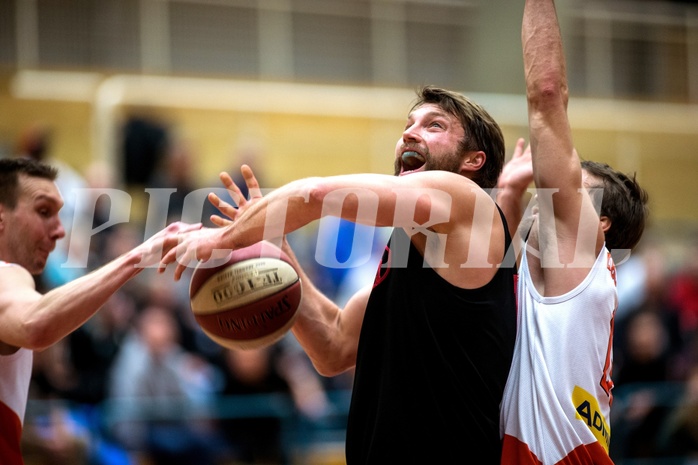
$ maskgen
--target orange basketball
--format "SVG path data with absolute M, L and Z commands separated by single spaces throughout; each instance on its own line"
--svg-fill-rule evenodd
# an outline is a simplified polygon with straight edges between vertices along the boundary
M 297 271 L 286 254 L 279 248 L 267 241 L 262 241 L 251 246 L 233 251 L 225 260 L 212 260 L 199 263 L 192 273 L 189 290 L 191 308 L 196 320 L 206 335 L 222 346 L 238 350 L 244 350 L 268 346 L 282 338 L 294 323 L 302 294 L 301 282 Z

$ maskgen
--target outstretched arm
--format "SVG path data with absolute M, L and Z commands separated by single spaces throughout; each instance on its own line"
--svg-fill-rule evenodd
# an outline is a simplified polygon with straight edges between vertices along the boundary
M 287 234 L 325 216 L 340 217 L 359 224 L 398 227 L 431 234 L 435 241 L 443 241 L 446 248 L 445 257 L 463 257 L 469 249 L 469 240 L 484 240 L 485 235 L 489 238 L 491 225 L 472 227 L 475 213 L 491 216 L 493 224 L 497 220 L 492 199 L 472 181 L 458 174 L 439 170 L 431 170 L 398 177 L 378 174 L 356 174 L 309 178 L 293 181 L 240 208 L 233 222 L 221 228 L 205 228 L 187 235 L 177 247 L 169 252 L 162 260 L 163 268 L 176 260 L 175 279 L 179 279 L 185 269 L 197 260 L 208 260 L 217 249 L 221 255 L 232 249 L 245 247 L 265 239 L 273 242 Z M 464 238 L 464 241 L 446 241 L 442 239 L 452 233 Z M 485 251 L 485 258 L 500 257 L 500 251 Z M 454 266 L 452 274 L 462 275 L 461 269 Z M 438 268 L 445 273 L 451 269 Z
M 91 317 L 120 287 L 147 267 L 157 267 L 162 255 L 178 243 L 178 234 L 200 228 L 201 224 L 189 225 L 182 223 L 173 223 L 140 245 L 94 271 L 62 286 L 58 287 L 43 295 L 35 290 L 34 280 L 27 270 L 18 266 L 0 267 L 0 354 L 10 353 L 20 347 L 36 350 L 42 350 L 55 343 L 76 329 Z
M 538 237 L 541 256 L 541 267 L 547 295 L 562 292 L 576 285 L 589 269 L 603 243 L 603 236 L 599 220 L 588 193 L 583 187 L 581 164 L 574 147 L 567 111 L 568 101 L 568 87 L 562 41 L 554 0 L 526 0 L 522 30 L 523 55 L 527 93 L 532 160 L 539 207 Z M 545 274 L 549 266 L 552 272 Z M 564 269 L 560 264 L 568 264 Z

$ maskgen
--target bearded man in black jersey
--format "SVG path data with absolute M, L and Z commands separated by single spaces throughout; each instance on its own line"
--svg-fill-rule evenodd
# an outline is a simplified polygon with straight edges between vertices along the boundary
M 500 463 L 499 407 L 512 358 L 516 326 L 515 285 L 515 261 L 507 258 L 510 242 L 506 220 L 487 190 L 495 187 L 505 159 L 504 140 L 499 126 L 483 108 L 458 93 L 430 86 L 420 89 L 395 150 L 395 175 L 357 174 L 302 179 L 286 184 L 263 197 L 250 166 L 240 168 L 252 197 L 244 200 L 228 174 L 220 174 L 223 182 L 239 201 L 235 210 L 214 195 L 209 198 L 229 219 L 217 216 L 217 227 L 187 234 L 183 241 L 163 259 L 162 266 L 176 261 L 176 279 L 194 259 L 208 260 L 215 249 L 238 249 L 265 239 L 273 241 L 325 216 L 337 216 L 364 225 L 394 228 L 373 284 L 358 292 L 341 308 L 320 292 L 302 271 L 303 299 L 292 331 L 320 373 L 329 377 L 356 368 L 346 438 L 347 465 L 415 463 L 434 464 L 466 463 L 474 455 L 480 464 Z M 293 254 L 284 240 L 286 253 Z

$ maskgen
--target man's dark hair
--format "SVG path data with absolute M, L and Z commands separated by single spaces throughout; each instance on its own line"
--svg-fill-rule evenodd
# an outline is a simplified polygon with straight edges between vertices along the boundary
M 21 157 L 15 158 L 4 158 L 0 159 L 0 204 L 12 209 L 16 207 L 19 195 L 18 188 L 20 175 L 43 178 L 54 182 L 58 174 L 57 169 L 47 164 L 33 159 Z
M 585 160 L 581 162 L 582 168 L 590 174 L 603 182 L 603 196 L 600 215 L 608 217 L 611 221 L 611 225 L 605 234 L 606 248 L 610 250 L 619 249 L 633 249 L 639 242 L 644 231 L 648 215 L 648 193 L 638 184 L 635 174 L 631 177 L 614 169 L 607 164 Z
M 505 161 L 505 147 L 504 138 L 500 127 L 484 108 L 470 100 L 461 94 L 433 86 L 424 86 L 418 92 L 418 99 L 411 110 L 426 104 L 435 104 L 448 113 L 457 117 L 463 126 L 465 133 L 460 149 L 462 153 L 470 151 L 483 151 L 486 155 L 486 160 L 483 168 L 473 174 L 471 179 L 483 188 L 491 188 L 495 187 Z

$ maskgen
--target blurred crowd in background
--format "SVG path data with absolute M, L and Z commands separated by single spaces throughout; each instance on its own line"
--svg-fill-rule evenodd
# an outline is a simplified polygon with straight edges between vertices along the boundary
M 160 276 L 155 269 L 147 269 L 116 293 L 90 321 L 53 347 L 36 355 L 24 436 L 26 464 L 77 465 L 166 465 L 273 464 L 307 463 L 303 454 L 317 435 L 322 443 L 341 443 L 353 373 L 327 378 L 319 376 L 291 333 L 274 345 L 261 349 L 237 351 L 224 348 L 210 340 L 198 327 L 189 307 L 189 274 L 176 283 L 171 272 Z M 38 123 L 27 128 L 18 139 L 14 155 L 41 159 L 60 168 L 57 182 L 66 202 L 61 216 L 67 235 L 57 245 L 43 274 L 37 278 L 37 288 L 44 293 L 102 265 L 143 241 L 145 212 L 130 212 L 131 221 L 114 224 L 111 199 L 107 195 L 91 199 L 85 198 L 114 187 L 144 197 L 146 189 L 167 189 L 170 194 L 165 210 L 168 223 L 182 218 L 186 195 L 199 188 L 221 186 L 216 178 L 206 187 L 195 182 L 195 154 L 160 121 L 136 115 L 123 125 L 121 167 L 96 165 L 85 167 L 84 174 L 51 156 L 52 128 Z M 309 273 L 328 295 L 338 298 L 350 291 L 343 287 L 355 281 L 368 282 L 374 274 L 350 278 L 367 268 L 322 268 L 314 257 L 317 231 L 311 229 L 289 238 Z M 251 143 L 235 153 L 228 168 L 235 177 L 240 163 L 250 163 L 264 187 L 263 154 Z M 89 243 L 87 267 L 65 266 L 82 247 Z M 209 215 L 216 212 L 209 204 L 196 220 L 211 226 Z M 353 224 L 344 223 L 341 228 L 351 247 Z M 331 456 L 344 457 L 341 444 Z M 134 206 L 149 200 L 134 199 Z
M 274 345 L 260 350 L 232 351 L 215 344 L 202 333 L 189 310 L 188 275 L 176 283 L 169 272 L 162 275 L 147 269 L 115 295 L 92 319 L 56 346 L 36 355 L 24 440 L 27 464 L 76 465 L 207 465 L 312 463 L 300 452 L 331 442 L 340 444 L 333 459 L 341 463 L 343 431 L 352 372 L 332 378 L 319 377 L 291 333 Z M 619 306 L 615 322 L 611 456 L 617 464 L 698 463 L 698 231 L 682 244 L 671 243 L 651 227 L 634 253 L 618 269 Z M 196 156 L 191 147 L 171 136 L 169 128 L 157 122 L 133 116 L 123 127 L 120 167 L 89 166 L 80 172 L 51 158 L 51 129 L 40 124 L 26 129 L 17 142 L 14 156 L 30 156 L 56 164 L 60 171 L 58 183 L 66 201 L 63 220 L 67 233 L 52 255 L 44 274 L 37 278 L 38 289 L 46 291 L 100 266 L 143 240 L 144 225 L 137 220 L 100 228 L 109 221 L 110 202 L 104 198 L 78 202 L 77 193 L 89 195 L 87 188 L 124 187 L 129 193 L 144 193 L 146 188 L 176 188 L 169 198 L 167 221 L 181 220 L 186 195 L 200 188 L 219 187 L 217 179 L 202 187 L 194 179 Z M 371 282 L 378 262 L 364 260 L 350 267 L 323 267 L 316 255 L 316 245 L 323 242 L 316 228 L 307 228 L 288 238 L 309 274 L 323 291 L 341 305 L 354 290 Z M 353 243 L 372 243 L 371 257 L 381 249 L 382 235 L 347 223 L 336 225 L 340 235 L 333 260 L 345 264 Z M 87 214 L 94 233 L 79 240 L 90 245 L 87 268 L 66 268 L 74 218 Z M 251 145 L 230 156 L 230 166 L 221 166 L 235 176 L 241 163 L 250 163 L 264 187 L 264 156 Z M 205 223 L 213 211 L 204 209 L 200 220 Z M 87 212 L 79 210 L 81 205 L 96 205 Z

